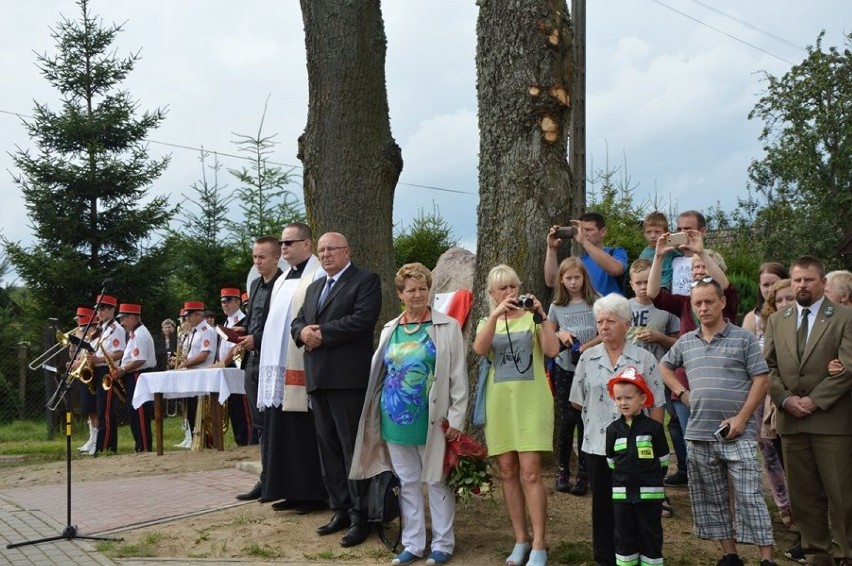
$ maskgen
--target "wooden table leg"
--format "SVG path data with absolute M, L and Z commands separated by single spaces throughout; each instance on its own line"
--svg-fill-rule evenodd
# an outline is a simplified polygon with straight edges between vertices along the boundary
M 156 446 L 157 456 L 163 456 L 163 418 L 162 409 L 163 397 L 162 393 L 155 393 L 154 396 L 155 430 Z
M 223 451 L 222 425 L 222 415 L 221 406 L 218 401 L 218 397 L 214 397 L 211 393 L 211 404 L 213 415 L 213 442 L 214 448 L 220 451 Z

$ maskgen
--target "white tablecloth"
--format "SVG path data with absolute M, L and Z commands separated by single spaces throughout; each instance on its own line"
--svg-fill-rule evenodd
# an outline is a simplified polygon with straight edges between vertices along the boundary
M 134 408 L 140 407 L 143 403 L 154 400 L 154 393 L 162 393 L 165 399 L 176 398 L 193 397 L 218 391 L 220 404 L 224 404 L 231 394 L 245 394 L 243 370 L 236 368 L 206 368 L 202 369 L 177 370 L 160 372 L 141 373 L 137 382 L 132 403 Z

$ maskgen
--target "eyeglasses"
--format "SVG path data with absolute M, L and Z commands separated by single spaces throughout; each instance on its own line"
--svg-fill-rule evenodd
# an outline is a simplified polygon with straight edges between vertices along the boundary
M 329 247 L 318 248 L 317 251 L 318 254 L 331 253 L 332 253 L 338 250 L 347 248 L 349 246 L 327 246 Z
M 715 280 L 710 276 L 706 276 L 702 278 L 691 282 L 690 287 L 693 288 L 700 284 L 708 284 L 713 282 Z
M 298 242 L 302 242 L 307 240 L 307 238 L 303 239 L 287 240 L 281 240 L 280 243 L 283 246 L 288 247 Z

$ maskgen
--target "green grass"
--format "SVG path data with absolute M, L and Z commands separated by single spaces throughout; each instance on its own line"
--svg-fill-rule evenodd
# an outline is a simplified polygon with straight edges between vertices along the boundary
M 586 564 L 592 565 L 595 563 L 592 551 L 592 545 L 590 541 L 577 541 L 573 542 L 563 542 L 548 552 L 548 560 L 554 563 L 575 565 Z
M 145 535 L 141 541 L 134 543 L 126 543 L 119 541 L 105 541 L 97 543 L 96 549 L 111 558 L 152 557 L 156 556 L 156 546 L 166 535 L 159 532 L 152 532 Z
M 245 555 L 268 559 L 273 559 L 281 557 L 281 551 L 276 547 L 271 547 L 255 543 L 251 543 L 243 548 L 242 551 Z
M 7 463 L 5 466 L 24 465 L 65 459 L 66 443 L 64 416 L 59 433 L 51 440 L 47 439 L 47 425 L 45 420 L 29 420 L 0 424 L 0 456 L 24 456 L 21 460 Z M 183 439 L 182 417 L 163 418 L 164 436 L 163 446 L 165 451 L 183 451 L 172 446 Z M 75 418 L 72 424 L 72 453 L 75 458 L 80 457 L 76 449 L 88 439 L 88 425 L 83 419 Z M 128 425 L 121 425 L 118 434 L 118 454 L 134 453 L 134 441 Z M 225 448 L 234 446 L 233 437 L 230 431 L 225 435 Z M 152 434 L 155 434 L 155 427 L 152 421 Z
M 233 519 L 230 524 L 234 526 L 245 525 L 259 523 L 263 522 L 263 517 L 254 515 L 246 515 L 240 514 Z
M 355 555 L 349 552 L 344 551 L 340 552 L 333 550 L 324 550 L 316 553 L 303 553 L 304 558 L 307 560 L 349 560 L 355 558 Z

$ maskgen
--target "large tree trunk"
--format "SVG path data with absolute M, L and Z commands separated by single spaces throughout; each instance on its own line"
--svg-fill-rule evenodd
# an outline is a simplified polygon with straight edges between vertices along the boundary
M 386 41 L 379 0 L 359 0 L 355 3 L 337 0 L 300 0 L 305 28 L 309 90 L 308 125 L 299 140 L 299 158 L 304 164 L 304 194 L 308 221 L 317 236 L 328 231 L 340 232 L 349 239 L 354 263 L 379 273 L 383 287 L 383 311 L 380 320 L 385 321 L 399 313 L 399 302 L 393 285 L 394 259 L 392 244 L 392 215 L 394 191 L 402 168 L 401 151 L 391 134 L 385 80 Z
M 533 292 L 544 301 L 543 259 L 546 248 L 545 238 L 550 225 L 567 223 L 573 210 L 572 179 L 567 161 L 572 75 L 572 40 L 571 25 L 565 0 L 481 0 L 477 27 L 477 67 L 480 144 L 477 266 L 475 281 L 478 315 L 486 312 L 485 278 L 495 264 L 506 263 L 517 271 L 522 281 L 522 292 Z

